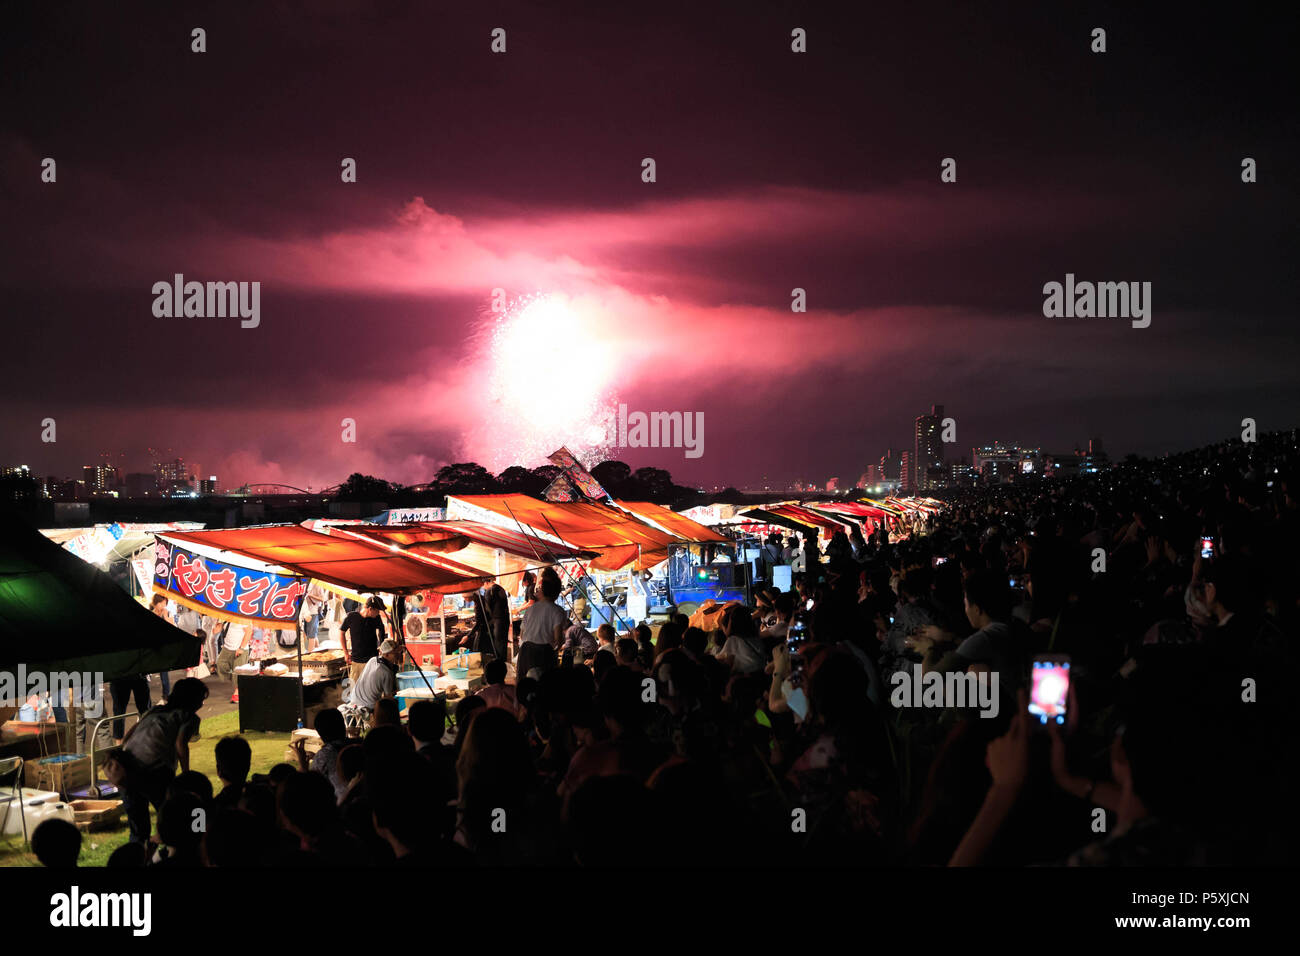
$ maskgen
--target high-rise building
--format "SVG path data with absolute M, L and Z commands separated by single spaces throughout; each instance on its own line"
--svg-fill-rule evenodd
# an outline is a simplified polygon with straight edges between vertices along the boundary
M 75 479 L 65 479 L 57 482 L 51 492 L 51 497 L 57 501 L 86 501 L 90 495 L 90 490 L 85 480 Z
M 183 483 L 188 481 L 189 473 L 182 458 L 176 458 L 171 460 L 158 462 L 155 466 L 155 472 L 159 486 L 165 488 L 174 483 Z
M 958 487 L 969 487 L 975 484 L 979 473 L 970 465 L 963 461 L 951 464 L 949 471 L 949 481 L 951 485 Z
M 899 452 L 889 447 L 881 458 L 879 467 L 880 471 L 879 478 L 881 482 L 892 481 L 898 481 L 900 477 L 901 456 Z
M 199 492 L 202 494 L 215 494 L 217 491 L 217 476 L 213 475 L 205 479 L 201 479 L 199 483 Z
M 83 478 L 89 491 L 93 494 L 100 493 L 105 493 L 116 488 L 119 483 L 117 469 L 111 465 L 103 464 L 83 466 Z
M 985 473 L 985 464 L 991 460 L 1001 460 L 1020 459 L 1020 448 L 1006 446 L 996 440 L 993 444 L 971 448 L 971 465 L 978 473 Z
M 912 462 L 914 475 L 913 480 L 917 490 L 925 490 L 931 487 L 934 480 L 932 470 L 942 467 L 943 461 L 942 423 L 944 416 L 944 407 L 940 405 L 933 405 L 930 414 L 918 416 L 915 422 L 915 438 Z
M 900 454 L 899 479 L 899 488 L 904 494 L 909 494 L 916 490 L 915 484 L 914 465 L 912 452 L 905 450 Z

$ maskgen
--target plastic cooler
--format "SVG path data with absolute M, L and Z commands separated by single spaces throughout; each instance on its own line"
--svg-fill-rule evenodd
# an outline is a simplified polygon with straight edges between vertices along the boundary
M 396 697 L 399 710 L 405 710 L 414 700 L 430 698 L 428 687 L 434 686 L 434 680 L 440 676 L 438 671 L 430 669 L 418 670 L 412 669 L 400 672 L 396 675 L 397 685 L 397 692 Z M 403 694 L 403 690 L 411 690 L 416 692 L 408 695 Z
M 63 819 L 75 824 L 75 813 L 70 804 L 57 800 L 57 793 L 55 800 L 47 800 L 42 798 L 24 799 L 22 806 L 22 815 L 20 817 L 16 801 L 7 814 L 0 809 L 0 815 L 4 820 L 3 831 L 5 835 L 21 834 L 23 830 L 22 816 L 26 817 L 26 827 L 29 838 L 37 826 L 46 819 L 55 818 Z

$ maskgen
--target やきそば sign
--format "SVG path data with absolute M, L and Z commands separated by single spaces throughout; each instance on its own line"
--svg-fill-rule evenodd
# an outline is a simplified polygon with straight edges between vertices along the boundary
M 229 565 L 189 551 L 176 545 L 157 540 L 155 549 L 154 578 L 155 589 L 193 604 L 208 608 L 216 614 L 264 621 L 294 624 L 298 617 L 302 600 L 309 586 L 306 578 Z

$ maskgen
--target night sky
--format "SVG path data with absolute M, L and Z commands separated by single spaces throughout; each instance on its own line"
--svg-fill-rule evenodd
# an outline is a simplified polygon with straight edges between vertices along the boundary
M 1297 350 L 1295 24 L 1264 4 L 1133 12 L 1130 4 L 852 4 L 572 4 L 357 2 L 67 5 L 7 3 L 0 47 L 0 271 L 6 327 L 0 461 L 63 476 L 111 451 L 128 470 L 148 470 L 147 447 L 170 449 L 230 485 L 250 480 L 324 487 L 355 471 L 416 483 L 450 460 L 535 466 L 561 440 L 589 455 L 592 408 L 703 412 L 705 454 L 691 461 L 680 450 L 608 451 L 700 485 L 856 477 L 889 446 L 910 447 L 913 418 L 938 402 L 958 421 L 957 454 L 994 439 L 1065 451 L 1099 434 L 1112 455 L 1174 451 L 1235 435 L 1248 415 L 1265 431 L 1300 424 Z M 1153 322 L 1044 318 L 1042 286 L 1069 273 L 1081 280 L 1152 282 Z M 179 272 L 190 281 L 261 281 L 260 327 L 241 330 L 238 318 L 155 318 L 151 287 Z M 527 323 L 501 360 L 502 317 L 489 312 L 493 288 L 550 301 L 566 321 Z M 1106 27 L 1108 53 L 1090 53 L 1091 29 Z M 958 182 L 940 183 L 942 158 L 956 158 Z M 1242 157 L 1258 161 L 1258 183 L 1241 182 Z M 792 28 L 807 30 L 808 53 L 790 52 Z M 807 289 L 808 312 L 791 313 L 792 288 Z M 490 52 L 492 28 L 507 30 L 507 53 Z M 343 158 L 357 159 L 357 183 L 340 182 Z M 192 28 L 207 30 L 207 53 L 191 53 Z M 41 182 L 42 158 L 57 160 L 57 183 Z M 356 419 L 357 443 L 340 441 L 342 418 Z M 41 443 L 43 418 L 56 419 L 58 442 Z M 642 158 L 656 160 L 657 182 L 641 182 Z

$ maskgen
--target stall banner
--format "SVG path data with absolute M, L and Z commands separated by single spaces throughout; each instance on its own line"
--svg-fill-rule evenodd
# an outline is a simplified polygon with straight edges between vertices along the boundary
M 98 564 L 106 558 L 114 546 L 117 540 L 108 528 L 97 526 L 74 538 L 65 543 L 64 547 L 87 563 Z
M 566 474 L 561 473 L 548 485 L 541 495 L 544 500 L 554 502 L 574 502 L 582 500 L 582 495 Z
M 190 606 L 224 619 L 234 618 L 283 623 L 296 621 L 310 582 L 304 577 L 250 569 L 226 564 L 191 552 L 177 545 L 158 539 L 155 549 L 154 572 L 154 589 Z
M 441 521 L 446 519 L 446 508 L 409 508 L 407 509 L 392 509 L 384 513 L 382 522 L 375 522 L 389 525 L 404 524 L 424 522 Z
M 152 576 L 152 563 L 150 558 L 146 556 L 132 559 L 131 564 L 142 593 L 147 593 L 151 590 Z

